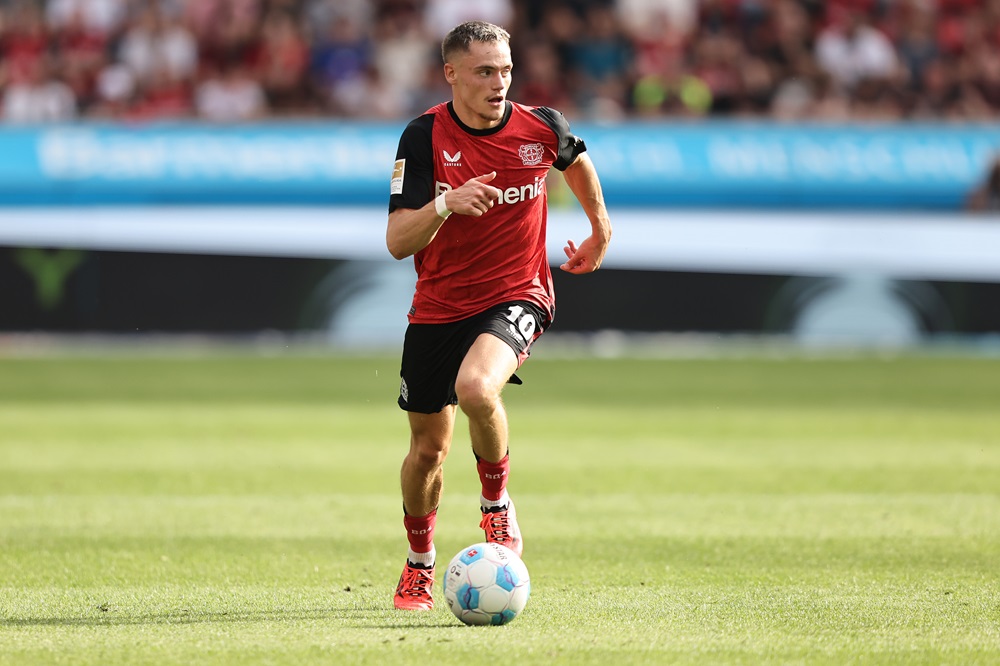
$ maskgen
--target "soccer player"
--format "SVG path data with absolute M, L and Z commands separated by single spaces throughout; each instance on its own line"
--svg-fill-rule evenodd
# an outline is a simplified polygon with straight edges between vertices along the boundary
M 597 174 L 582 140 L 572 134 L 563 114 L 550 108 L 525 106 L 507 100 L 512 64 L 508 33 L 503 28 L 477 20 L 456 26 L 442 41 L 443 73 L 452 90 L 452 101 L 439 104 L 409 123 L 401 136 L 392 177 L 386 245 L 396 260 L 414 256 L 417 283 L 403 345 L 399 404 L 408 414 L 411 437 L 401 471 L 404 524 L 409 543 L 408 557 L 395 594 L 396 609 L 431 610 L 435 560 L 434 529 L 443 486 L 443 464 L 451 445 L 457 406 L 466 414 L 481 484 L 481 525 L 486 541 L 500 543 L 521 554 L 523 545 L 514 506 L 506 490 L 509 469 L 507 416 L 500 395 L 506 383 L 521 383 L 515 373 L 554 316 L 554 293 L 546 249 L 546 176 L 551 166 L 559 169 L 590 220 L 590 235 L 577 246 L 571 239 L 564 249 L 568 259 L 560 269 L 577 275 L 598 270 L 607 251 L 611 228 Z

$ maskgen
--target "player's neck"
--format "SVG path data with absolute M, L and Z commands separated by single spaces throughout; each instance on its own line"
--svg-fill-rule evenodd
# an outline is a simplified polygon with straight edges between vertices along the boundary
M 511 114 L 511 103 L 507 100 L 503 115 L 498 120 L 487 119 L 452 101 L 448 105 L 448 109 L 453 119 L 457 121 L 462 128 L 474 134 L 491 134 L 504 126 L 509 119 Z

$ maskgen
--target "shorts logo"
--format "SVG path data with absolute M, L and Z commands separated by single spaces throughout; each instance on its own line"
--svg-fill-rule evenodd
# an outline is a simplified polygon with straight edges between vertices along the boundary
M 541 163 L 544 156 L 544 150 L 542 145 L 538 143 L 532 144 L 524 144 L 519 147 L 518 154 L 525 166 L 533 166 Z
M 405 402 L 408 402 L 408 387 L 404 379 L 402 378 L 400 388 L 400 395 Z
M 462 166 L 461 159 L 463 152 L 459 151 L 454 155 L 450 155 L 447 151 L 443 150 L 442 151 L 445 166 Z
M 403 185 L 405 166 L 405 159 L 399 159 L 395 161 L 391 179 L 390 194 L 402 194 L 403 190 Z

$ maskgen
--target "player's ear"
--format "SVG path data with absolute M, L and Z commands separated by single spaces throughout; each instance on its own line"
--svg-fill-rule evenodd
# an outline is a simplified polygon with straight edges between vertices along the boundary
M 447 81 L 450 85 L 454 85 L 457 79 L 457 74 L 454 65 L 445 61 L 443 68 L 445 77 Z

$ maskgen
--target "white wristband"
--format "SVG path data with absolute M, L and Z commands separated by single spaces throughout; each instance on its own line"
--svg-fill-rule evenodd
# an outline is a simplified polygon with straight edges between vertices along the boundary
M 445 196 L 447 195 L 443 193 L 435 198 L 435 208 L 437 215 L 445 219 L 446 219 L 453 213 L 447 207 Z

